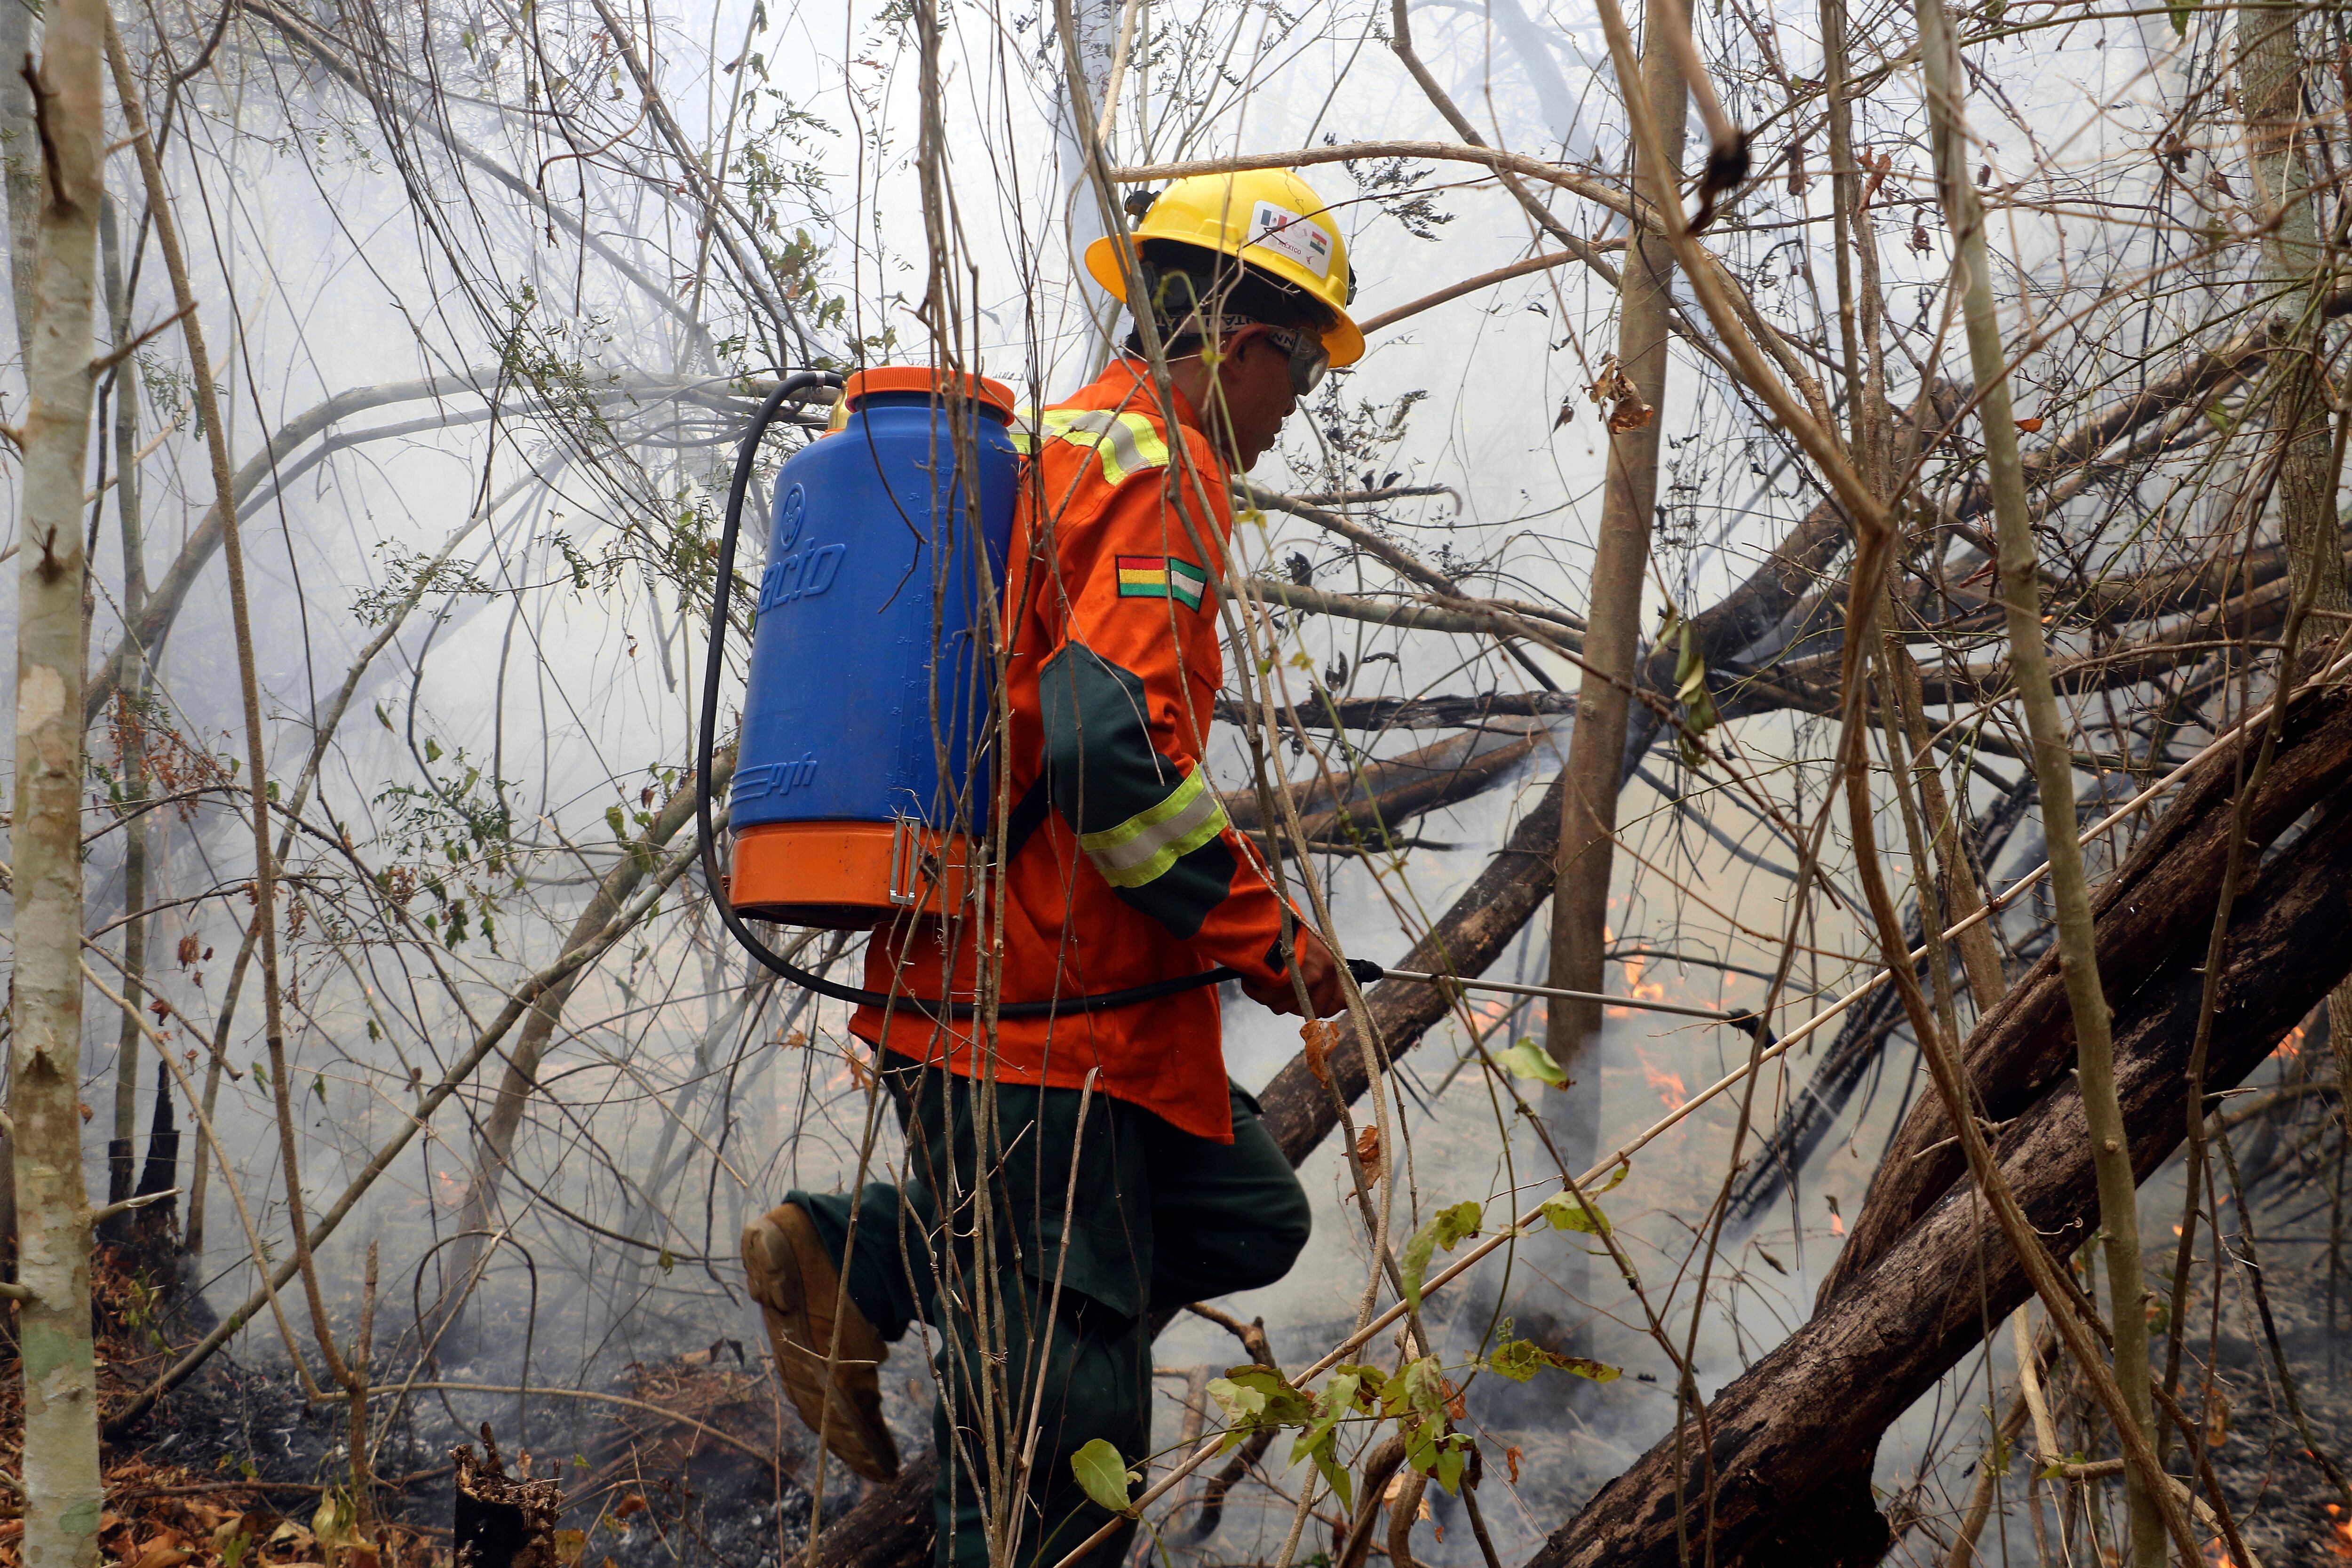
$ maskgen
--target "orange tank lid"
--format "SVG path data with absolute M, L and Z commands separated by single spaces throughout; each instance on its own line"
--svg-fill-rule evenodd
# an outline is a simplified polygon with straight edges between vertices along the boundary
M 917 393 L 935 395 L 947 377 L 927 365 L 875 366 L 849 376 L 840 399 L 842 407 L 853 408 L 861 397 L 869 393 Z M 1011 388 L 991 377 L 964 375 L 965 396 L 994 413 L 1003 423 L 1011 424 L 1017 402 Z

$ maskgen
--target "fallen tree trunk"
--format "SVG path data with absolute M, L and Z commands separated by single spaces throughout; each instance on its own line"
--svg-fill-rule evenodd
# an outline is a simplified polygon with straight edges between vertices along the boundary
M 2226 858 L 2236 771 L 2226 755 L 2210 760 L 2093 897 L 2102 984 L 2115 1005 L 2137 987 L 2155 984 L 2185 946 L 2201 954 Z M 1979 1113 L 1999 1122 L 2042 1097 L 2072 1068 L 2073 1037 L 2056 954 L 2045 952 L 1980 1022 L 1963 1047 L 1962 1063 L 1979 1097 Z M 1851 1237 L 1822 1288 L 1824 1303 L 1842 1291 L 1927 1211 L 1961 1175 L 1962 1165 L 1943 1106 L 1931 1096 L 1915 1108 L 1882 1160 Z M 2252 846 L 2269 846 L 2306 811 L 2338 789 L 2352 752 L 2352 697 L 2339 690 L 2303 700 L 2284 733 L 2247 829 Z M 2250 878 L 2259 851 L 2245 857 Z
M 1711 1560 L 1761 1564 L 1874 1563 L 1888 1539 L 1885 1526 L 1853 1485 L 1856 1458 L 1873 1453 L 1881 1433 L 2031 1294 L 2024 1273 L 1979 1201 L 1948 1180 L 1906 1208 L 1916 1216 L 1842 1277 L 1813 1319 L 1716 1396 L 1708 1411 L 1711 1453 L 1698 1453 L 1695 1431 L 1664 1440 L 1549 1537 L 1528 1568 L 1665 1568 L 1697 1552 L 1712 1518 Z M 2222 1026 L 2214 1032 L 2206 1076 L 2209 1095 L 2238 1084 L 2352 967 L 2340 939 L 2352 859 L 2352 698 L 2309 699 L 2291 720 L 2257 815 L 2257 842 L 2282 838 L 2299 795 L 2314 812 L 2290 852 L 2271 857 L 2239 899 L 2225 961 Z M 2180 1095 L 2203 989 L 2204 935 L 2215 907 L 2218 878 L 2164 875 L 2163 858 L 2201 860 L 2208 845 L 2226 846 L 2233 772 L 2225 756 L 2210 763 L 2110 887 L 2127 890 L 2127 903 L 2103 897 L 2102 950 L 2115 929 L 2141 932 L 2115 1005 L 2117 1084 L 2136 1173 L 2144 1182 L 2186 1135 Z M 2071 1075 L 2041 1074 L 2042 1092 L 2018 1105 L 1994 1149 L 2003 1178 L 2034 1227 L 2062 1257 L 2086 1240 L 2097 1215 L 2087 1127 Z M 1981 1084 L 1986 1045 L 2005 1038 L 2010 1058 L 2036 1062 L 2064 1055 L 2062 999 L 2035 1033 L 2019 1033 L 2011 1004 L 1986 1019 L 1969 1043 Z M 1690 1510 L 1676 1520 L 1678 1483 Z M 1899 1152 L 1882 1169 L 1904 1172 Z M 2167 947 L 2151 931 L 2178 932 Z

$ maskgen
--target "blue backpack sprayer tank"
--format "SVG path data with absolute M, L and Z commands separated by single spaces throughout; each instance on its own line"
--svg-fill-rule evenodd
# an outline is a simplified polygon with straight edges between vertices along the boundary
M 703 688 L 695 781 L 700 857 L 722 923 L 769 970 L 828 998 L 961 1020 L 976 1013 L 970 1001 L 885 995 L 798 968 L 769 947 L 746 921 L 873 931 L 898 921 L 982 912 L 991 862 L 1015 854 L 1049 809 L 1041 788 L 1008 810 L 1007 844 L 991 845 L 994 653 L 991 596 L 1003 591 L 1022 474 L 1010 389 L 980 376 L 952 381 L 924 366 L 868 368 L 843 383 L 829 372 L 794 372 L 771 392 L 741 440 L 725 509 Z M 733 877 L 719 871 L 709 785 L 741 510 L 761 440 L 785 401 L 836 384 L 842 388 L 828 431 L 791 456 L 778 474 L 730 804 Z M 1390 978 L 1537 996 L 1570 997 L 1721 1020 L 1769 1040 L 1756 1015 L 1393 969 L 1360 957 L 1347 966 L 1360 984 Z M 1040 1017 L 1129 1005 L 1239 977 L 1223 966 L 1101 994 L 999 1004 L 999 1017 Z
M 837 984 L 787 963 L 748 928 L 747 919 L 839 930 L 874 930 L 901 920 L 980 913 L 983 837 L 992 825 L 991 726 L 994 667 L 990 594 L 1002 592 L 1021 470 L 1010 389 L 982 377 L 963 376 L 958 399 L 943 396 L 953 382 L 925 366 L 869 368 L 847 379 L 829 431 L 792 455 L 777 476 L 730 805 L 733 875 L 719 874 L 709 789 L 740 515 L 760 443 L 784 401 L 837 380 L 824 372 L 787 375 L 767 399 L 740 447 L 722 531 L 702 701 L 696 789 L 703 864 L 729 931 L 766 967 L 822 994 L 854 1003 L 969 1017 L 971 1004 L 883 994 Z M 1046 1016 L 1135 1004 L 1235 977 L 1218 968 L 1115 992 L 999 1005 L 1000 1016 Z M 1017 814 L 1033 825 L 1043 816 L 1043 796 Z

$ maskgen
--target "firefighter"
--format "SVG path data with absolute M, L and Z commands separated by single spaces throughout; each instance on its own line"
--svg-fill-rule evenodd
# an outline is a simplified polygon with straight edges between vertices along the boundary
M 937 1347 L 938 1562 L 1054 1563 L 1115 1515 L 1087 1499 L 1070 1458 L 1088 1439 L 1106 1438 L 1131 1464 L 1150 1451 L 1151 1317 L 1282 1279 L 1309 1237 L 1309 1204 L 1252 1099 L 1225 1076 L 1216 988 L 1200 987 L 1143 1005 L 997 1022 L 990 1046 L 977 1022 L 937 1023 L 920 999 L 971 996 L 975 952 L 967 921 L 951 940 L 936 922 L 876 933 L 865 984 L 908 1005 L 857 1011 L 851 1031 L 871 1044 L 907 1137 L 906 1181 L 846 1194 L 794 1193 L 744 1233 L 746 1268 L 794 1405 L 839 1459 L 869 1481 L 894 1479 L 899 1462 L 881 1410 L 877 1364 L 919 1319 Z M 1253 467 L 1327 369 L 1360 357 L 1345 241 L 1309 185 L 1286 170 L 1183 179 L 1153 199 L 1134 232 L 1146 301 L 1132 300 L 1111 239 L 1087 253 L 1093 278 L 1159 327 L 1173 388 L 1163 405 L 1135 333 L 1097 381 L 1037 417 L 1030 429 L 1005 595 L 1012 799 L 1003 881 L 1003 1001 L 1092 994 L 1230 965 L 1248 997 L 1279 1013 L 1332 1016 L 1344 1005 L 1334 956 L 1277 892 L 1260 854 L 1228 821 L 1202 760 L 1223 675 L 1217 602 L 1233 521 L 1228 479 Z M 1119 1563 L 1132 1522 L 1087 1561 Z

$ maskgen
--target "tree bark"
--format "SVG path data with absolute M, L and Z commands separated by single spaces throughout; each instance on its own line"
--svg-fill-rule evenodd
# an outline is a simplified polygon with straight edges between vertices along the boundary
M 1947 1185 L 1883 1248 L 1864 1260 L 1805 1325 L 1717 1395 L 1710 1407 L 1715 1562 L 1759 1561 L 1777 1536 L 1796 1539 L 1835 1500 L 1825 1495 L 1885 1428 L 2032 1294 L 2024 1271 L 1973 1193 Z M 2240 1083 L 2352 966 L 2339 942 L 2352 860 L 2352 700 L 2335 693 L 2291 715 L 2252 837 L 2274 840 L 2295 818 L 2269 789 L 2288 790 L 2280 765 L 2321 787 L 2294 790 L 2316 808 L 2291 854 L 2272 856 L 2237 902 L 2224 972 L 2228 1027 L 2215 1033 L 2208 1092 Z M 2160 1166 L 2186 1136 L 2179 1090 L 2196 1030 L 2216 888 L 2211 876 L 2139 883 L 2130 899 L 2172 940 L 2149 952 L 2137 985 L 2116 991 L 2116 1089 L 2134 1174 L 2142 1180 Z M 1678 1458 L 1670 1436 L 1553 1533 L 1528 1568 L 1666 1568 L 1680 1562 L 1674 1507 L 1678 1465 L 1692 1510 L 1684 1522 L 1696 1553 L 1706 1472 L 1693 1439 Z M 2074 1078 L 2061 1071 L 2015 1117 L 1996 1145 L 2002 1177 L 2032 1224 L 2062 1256 L 2080 1246 L 2100 1219 L 2091 1139 Z M 2232 817 L 2230 759 L 2222 756 L 2158 825 L 2168 843 L 2219 858 Z M 2063 995 L 2053 994 L 2038 1028 L 2012 1040 L 2012 1052 L 2064 1061 Z M 2001 1025 L 1991 1018 L 1979 1026 L 1972 1047 Z
M 1622 683 L 1634 678 L 1666 393 L 1675 268 L 1668 242 L 1653 233 L 1634 240 L 1622 272 L 1617 366 L 1650 412 L 1630 429 L 1610 428 L 1601 520 L 1590 589 L 1583 657 L 1586 660 L 1569 752 L 1556 791 L 1560 798 L 1549 984 L 1595 993 L 1605 991 L 1606 933 L 1618 802 L 1624 774 L 1629 700 Z M 1554 1000 L 1548 1004 L 1546 1035 L 1549 1054 L 1570 1073 L 1570 1084 L 1545 1097 L 1543 1113 L 1554 1143 L 1572 1164 L 1581 1165 L 1597 1141 L 1600 1103 L 1598 1063 L 1593 1055 L 1603 1019 L 1599 1004 Z M 1656 29 L 1668 25 L 1654 9 L 1645 25 L 1641 83 L 1663 138 L 1662 159 L 1679 174 L 1687 87 Z
M 100 60 L 107 13 L 100 0 L 59 0 L 49 9 L 39 71 L 30 81 L 37 145 L 8 151 L 32 160 L 40 194 L 26 373 L 16 670 L 16 763 L 10 856 L 14 862 L 14 1054 L 11 1100 L 18 1226 L 24 1425 L 22 1560 L 26 1568 L 92 1568 L 101 1501 L 89 1283 L 89 1209 L 83 1178 L 79 1093 L 82 1018 L 80 814 L 83 765 L 84 557 L 80 520 L 94 384 L 97 242 L 105 141 Z
M 123 874 L 125 916 L 122 953 L 122 994 L 135 1010 L 142 1002 L 147 932 L 146 904 L 151 814 L 141 809 L 147 791 L 144 733 L 147 668 L 139 664 L 121 701 L 117 732 L 125 838 Z M 137 616 L 146 595 L 138 449 L 141 381 L 135 355 L 115 365 L 112 430 L 116 469 L 115 494 L 123 569 L 121 605 L 124 617 Z M 145 1047 L 134 1013 L 122 1016 L 119 1031 L 112 1138 L 110 1146 L 108 1202 L 118 1203 L 132 1194 L 134 1146 L 138 1127 L 138 1065 Z M 125 291 L 117 205 L 110 196 L 100 210 L 100 236 L 110 339 L 118 347 L 132 341 L 130 303 Z M 121 1239 L 155 1217 L 144 1211 L 122 1216 L 114 1238 Z
M 34 285 L 40 214 L 45 199 L 45 182 L 31 88 L 21 72 L 36 47 L 35 21 L 38 12 L 33 5 L 20 4 L 0 8 L 0 184 L 5 184 L 7 206 L 10 283 L 15 329 L 21 353 L 28 363 L 35 315 Z

